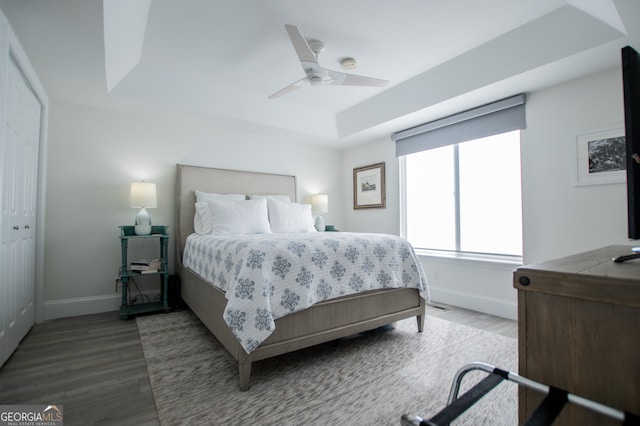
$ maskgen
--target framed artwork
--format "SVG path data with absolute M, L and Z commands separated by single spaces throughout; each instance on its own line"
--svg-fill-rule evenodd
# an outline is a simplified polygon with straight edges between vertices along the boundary
M 385 183 L 385 163 L 383 162 L 353 169 L 354 200 L 354 209 L 375 208 L 385 208 L 386 204 Z
M 625 182 L 626 176 L 626 145 L 624 133 L 624 129 L 620 128 L 615 128 L 578 135 L 576 139 L 577 168 L 576 181 L 576 185 L 593 185 L 600 184 L 621 183 Z

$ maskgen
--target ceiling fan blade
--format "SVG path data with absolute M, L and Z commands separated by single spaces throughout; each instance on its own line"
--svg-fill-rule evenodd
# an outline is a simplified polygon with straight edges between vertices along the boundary
M 313 86 L 322 85 L 366 86 L 381 87 L 387 85 L 390 81 L 375 78 L 339 72 L 326 69 L 320 66 L 317 57 L 319 53 L 323 51 L 324 45 L 320 40 L 313 40 L 307 41 L 296 25 L 285 24 L 285 27 L 300 62 L 306 75 L 305 77 L 269 96 L 268 99 L 275 99 L 301 87 L 303 81 Z
M 327 69 L 326 72 L 332 79 L 325 84 L 336 85 L 359 86 L 364 86 L 381 87 L 385 86 L 390 82 L 387 80 L 380 79 L 352 74 L 344 73 Z
M 298 57 L 304 70 L 307 75 L 312 74 L 322 74 L 322 69 L 318 62 L 315 54 L 298 28 L 294 25 L 285 24 L 285 27 Z
M 302 82 L 308 79 L 305 77 L 295 82 L 276 92 L 269 96 L 268 99 L 275 99 L 300 88 L 303 86 Z

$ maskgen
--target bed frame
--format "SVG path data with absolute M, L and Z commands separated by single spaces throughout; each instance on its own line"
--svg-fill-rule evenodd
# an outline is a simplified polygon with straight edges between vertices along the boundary
M 182 257 L 185 241 L 188 235 L 194 232 L 193 220 L 195 212 L 195 190 L 214 193 L 277 194 L 289 195 L 292 200 L 296 200 L 296 181 L 295 176 L 249 172 L 181 165 L 177 165 L 176 185 L 177 253 L 177 271 L 181 281 L 181 297 L 191 309 L 237 361 L 239 369 L 240 389 L 244 391 L 249 389 L 252 362 L 275 356 L 379 327 L 398 320 L 416 316 L 419 333 L 423 331 L 424 323 L 425 301 L 421 298 L 417 289 L 390 289 L 371 291 L 322 302 L 307 309 L 275 320 L 276 330 L 256 349 L 247 355 L 223 319 L 226 300 L 224 293 L 206 282 L 182 265 Z

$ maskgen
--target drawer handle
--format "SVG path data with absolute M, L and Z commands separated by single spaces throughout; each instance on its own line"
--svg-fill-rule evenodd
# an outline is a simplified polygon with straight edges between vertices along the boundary
M 531 283 L 530 279 L 526 276 L 520 276 L 518 282 L 523 286 L 529 286 Z
M 13 230 L 18 230 L 21 228 L 19 226 L 15 225 L 14 227 L 13 225 Z

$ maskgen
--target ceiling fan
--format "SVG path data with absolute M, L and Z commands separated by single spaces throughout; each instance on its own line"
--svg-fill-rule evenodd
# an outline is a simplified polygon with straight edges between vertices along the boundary
M 274 99 L 309 84 L 313 86 L 326 85 L 365 86 L 381 87 L 386 85 L 389 81 L 380 79 L 345 73 L 331 70 L 321 67 L 318 61 L 318 56 L 324 49 L 324 42 L 317 40 L 311 40 L 307 41 L 299 30 L 296 25 L 284 25 L 287 31 L 306 76 L 284 88 L 269 96 L 268 99 Z M 349 58 L 353 65 L 354 63 L 353 59 Z

